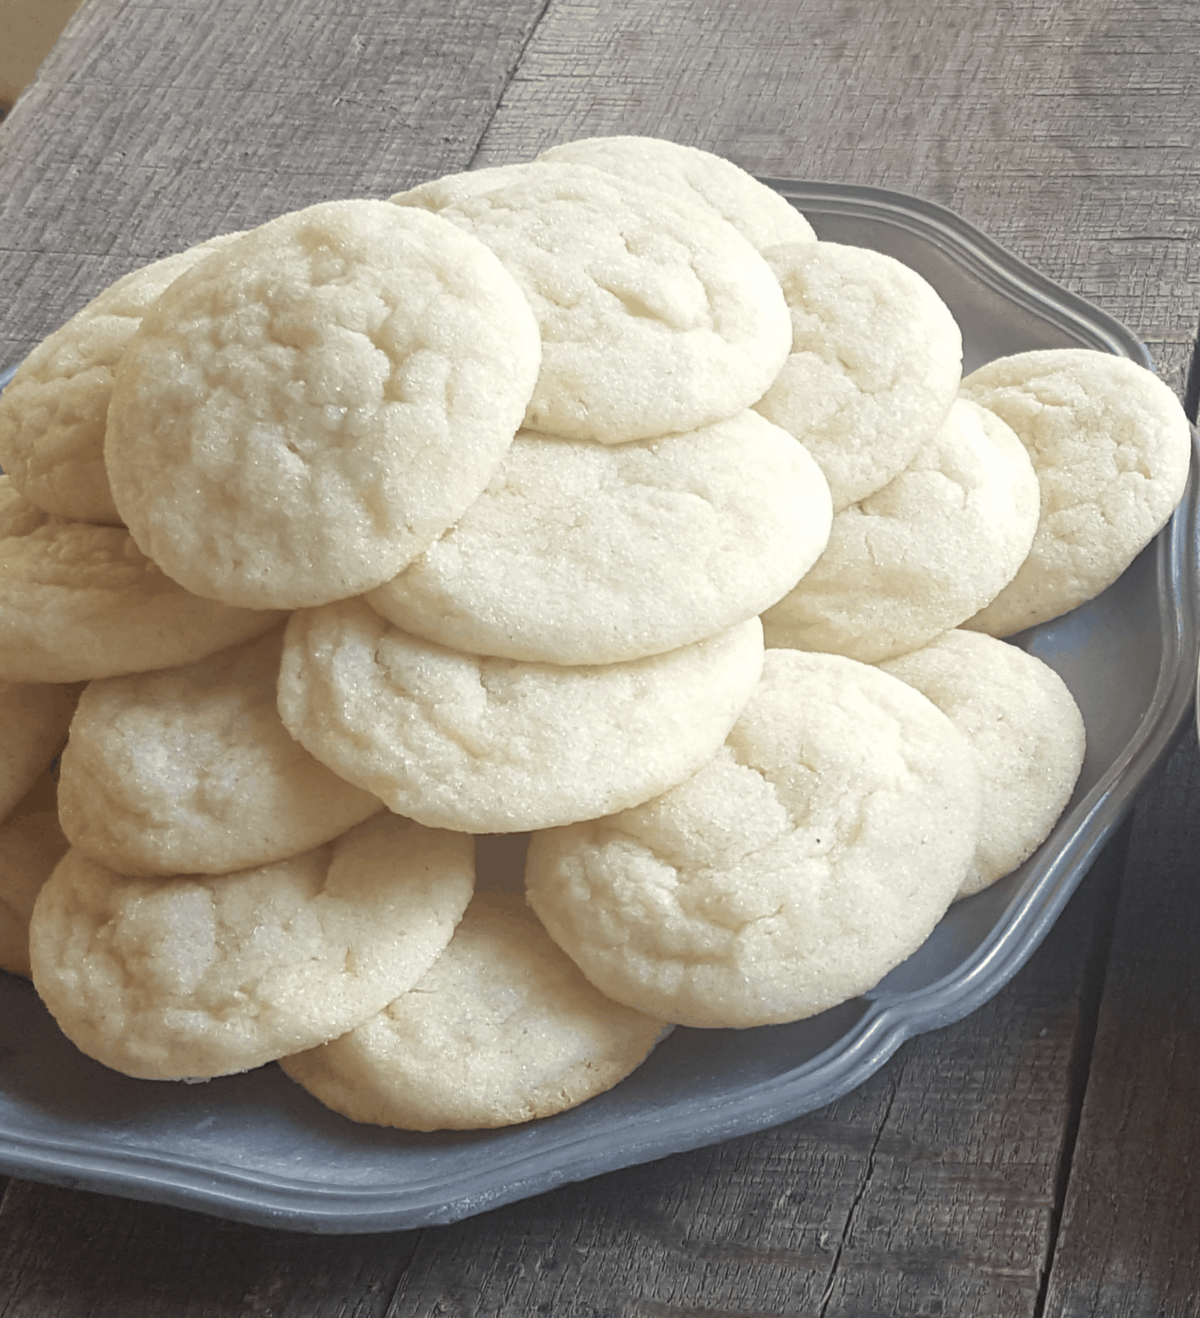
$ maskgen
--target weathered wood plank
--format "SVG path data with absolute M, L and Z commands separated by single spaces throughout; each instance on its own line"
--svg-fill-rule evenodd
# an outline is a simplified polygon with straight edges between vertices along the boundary
M 0 1218 L 0 1236 L 5 1260 L 0 1266 L 0 1292 L 8 1318 L 155 1318 L 227 1316 L 231 1318 L 300 1318 L 380 1318 L 417 1242 L 415 1235 L 369 1236 L 359 1238 L 313 1237 L 234 1225 L 192 1213 L 79 1192 L 12 1181 Z
M 337 197 L 387 195 L 428 176 L 465 168 L 546 1 L 410 0 L 339 7 L 268 0 L 252 5 L 185 0 L 164 7 L 144 0 L 88 0 L 0 129 L 0 243 L 4 251 L 5 298 L 0 306 L 0 363 L 13 363 L 100 289 L 130 269 L 209 236 L 251 226 L 286 210 Z
M 1170 767 L 1141 804 L 1133 832 L 1127 883 L 1119 907 L 1103 1005 L 1045 1313 L 1054 1318 L 1184 1318 L 1200 1309 L 1200 1103 L 1200 957 L 1200 762 L 1194 732 L 1179 748 Z
M 634 0 L 558 0 L 545 17 L 480 146 L 478 164 L 525 158 L 559 140 L 621 132 L 658 134 L 724 154 L 756 174 L 857 182 L 915 193 L 955 210 L 1048 275 L 1120 317 L 1149 342 L 1168 381 L 1181 393 L 1200 304 L 1200 86 L 1194 6 L 1181 0 L 1136 9 L 1116 0 L 1018 0 L 989 7 L 962 0 L 847 0 L 832 4 L 775 0 L 733 5 L 684 0 L 649 6 Z

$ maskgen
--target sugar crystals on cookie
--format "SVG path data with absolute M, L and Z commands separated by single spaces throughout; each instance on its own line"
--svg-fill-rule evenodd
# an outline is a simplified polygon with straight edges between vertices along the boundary
M 119 874 L 71 849 L 38 894 L 30 925 L 30 955 L 34 984 L 66 1035 L 86 1054 L 123 1073 L 151 1079 L 201 1078 L 243 1071 L 334 1038 L 368 1018 L 417 981 L 448 942 L 475 887 L 471 838 L 429 829 L 386 812 L 370 818 L 331 843 L 271 865 L 218 876 L 192 875 L 140 878 Z
M 1173 391 L 1152 372 L 1125 357 L 1083 348 L 1033 351 L 999 358 L 971 373 L 962 383 L 963 394 L 1002 417 L 1028 448 L 1041 488 L 1040 519 L 1031 551 L 1005 591 L 965 625 L 1003 638 L 1058 616 L 1093 598 L 1113 582 L 1167 521 L 1182 496 L 1192 458 L 1189 422 Z
M 614 998 L 680 1025 L 738 1028 L 801 1019 L 867 990 L 922 943 L 961 887 L 977 845 L 981 803 L 978 771 L 966 741 L 931 701 L 889 674 L 841 656 L 769 649 L 759 685 L 719 754 L 688 781 L 649 802 L 614 816 L 535 834 L 529 847 L 528 899 L 552 935 L 597 987 Z
M 104 455 L 117 510 L 143 551 L 194 593 L 244 607 L 293 608 L 351 596 L 388 580 L 446 529 L 482 491 L 517 430 L 537 377 L 541 347 L 534 316 L 514 280 L 484 245 L 437 216 L 373 200 L 328 202 L 284 215 L 236 239 L 177 279 L 148 312 L 121 358 L 109 411 Z

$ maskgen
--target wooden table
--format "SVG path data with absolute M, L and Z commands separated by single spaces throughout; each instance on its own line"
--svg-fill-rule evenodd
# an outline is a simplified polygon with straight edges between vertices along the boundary
M 1200 27 L 1192 0 L 1138 7 L 1116 0 L 905 0 L 390 0 L 171 0 L 87 0 L 0 132 L 0 244 L 5 252 L 0 361 L 13 362 L 103 286 L 132 267 L 208 237 L 326 198 L 385 195 L 439 173 L 526 158 L 557 140 L 619 131 L 660 135 L 723 153 L 758 175 L 881 184 L 949 206 L 1048 275 L 1122 319 L 1152 347 L 1162 375 L 1195 410 L 1198 375 L 1191 370 L 1200 296 Z M 1200 1008 L 1200 758 L 1189 730 L 1025 970 L 973 1017 L 908 1043 L 864 1086 L 825 1109 L 755 1135 L 571 1186 L 449 1226 L 370 1236 L 302 1236 L 89 1193 L 11 1180 L 0 1207 L 0 1309 L 6 1317 L 529 1315 L 723 1318 L 727 1315 L 1192 1315 L 1200 1306 Z

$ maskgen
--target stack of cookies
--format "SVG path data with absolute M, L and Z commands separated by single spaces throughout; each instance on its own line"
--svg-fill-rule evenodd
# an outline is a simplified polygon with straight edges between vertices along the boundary
M 999 360 L 963 380 L 961 335 L 949 310 L 923 278 L 886 255 L 824 242 L 781 197 L 723 159 L 654 138 L 571 142 L 523 164 L 441 178 L 389 199 L 324 202 L 128 274 L 35 349 L 0 398 L 0 719 L 16 769 L 0 790 L 0 950 L 5 968 L 28 976 L 69 1039 L 103 1064 L 144 1079 L 205 1079 L 276 1062 L 323 1102 L 356 1120 L 420 1130 L 498 1126 L 560 1112 L 621 1081 L 674 1025 L 741 1028 L 801 1019 L 867 990 L 925 940 L 950 903 L 1013 871 L 1044 839 L 1071 796 L 1084 754 L 1084 723 L 1063 681 L 1004 637 L 1075 607 L 1109 585 L 1166 521 L 1185 487 L 1190 429 L 1172 392 L 1140 366 L 1096 352 L 1041 352 Z

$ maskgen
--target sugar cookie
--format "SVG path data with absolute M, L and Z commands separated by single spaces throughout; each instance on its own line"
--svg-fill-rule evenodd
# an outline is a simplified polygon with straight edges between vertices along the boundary
M 619 662 L 677 648 L 736 625 L 777 601 L 810 567 L 827 543 L 832 516 L 827 484 L 811 457 L 787 434 L 747 408 L 735 418 L 686 434 L 610 447 L 521 431 L 488 489 L 456 525 L 394 580 L 367 594 L 368 603 L 402 630 L 455 649 L 522 660 L 571 665 Z
M 1123 357 L 1085 348 L 1034 351 L 994 360 L 963 379 L 963 394 L 1002 417 L 1028 448 L 1041 486 L 1041 515 L 1033 547 L 1013 581 L 967 627 L 1003 637 L 1054 618 L 1091 599 L 1112 584 L 1167 521 L 1184 492 L 1191 456 L 1190 428 L 1184 410 L 1170 388 L 1147 369 Z
M 764 253 L 781 284 L 791 313 L 791 353 L 756 409 L 794 435 L 808 448 L 829 480 L 835 511 L 862 500 L 895 478 L 942 424 L 955 397 L 962 366 L 962 335 L 949 309 L 928 281 L 894 258 L 868 249 L 823 242 L 786 245 Z
M 690 430 L 736 414 L 762 396 L 789 353 L 790 320 L 778 283 L 761 255 L 733 227 L 700 203 L 639 185 L 583 165 L 547 162 L 522 173 L 520 180 L 445 202 L 433 186 L 397 196 L 403 207 L 428 205 L 494 249 L 521 286 L 536 313 L 543 340 L 542 368 L 524 420 L 528 428 L 570 438 L 616 443 Z
M 578 1105 L 613 1086 L 639 1066 L 670 1026 L 606 998 L 590 984 L 529 911 L 522 896 L 477 892 L 446 949 L 412 990 L 399 997 L 377 1015 L 331 1043 L 281 1061 L 282 1069 L 322 1102 L 356 1121 L 413 1130 L 494 1128 L 545 1117 Z
M 541 162 L 563 162 L 587 165 L 624 178 L 704 202 L 741 232 L 759 250 L 785 243 L 816 241 L 816 234 L 804 216 L 778 193 L 733 162 L 707 151 L 660 138 L 641 136 L 608 136 L 576 140 L 549 148 L 536 158 Z
M 1039 492 L 1036 477 L 1022 444 L 999 418 L 966 400 L 957 400 L 935 438 L 924 445 L 906 471 L 874 495 L 835 514 L 829 544 L 817 563 L 789 594 L 762 614 L 767 645 L 840 653 L 870 663 L 915 649 L 970 617 L 1013 578 L 1028 551 L 1037 524 Z
M 279 217 L 237 239 L 175 281 L 148 312 L 122 357 L 113 388 L 104 453 L 117 508 L 141 548 L 189 590 L 236 606 L 293 608 L 357 594 L 390 578 L 452 523 L 483 489 L 516 432 L 537 375 L 541 346 L 532 312 L 514 281 L 485 246 L 438 217 L 376 201 L 327 202 Z
M 193 595 L 162 572 L 140 551 L 126 529 L 50 519 L 25 534 L 0 538 L 0 672 L 11 681 L 66 683 L 185 664 L 266 632 L 282 618 L 281 612 L 238 608 Z
M 380 797 L 392 810 L 431 825 L 478 833 L 522 831 L 609 813 L 661 792 L 698 769 L 720 745 L 753 687 L 762 664 L 761 626 L 757 617 L 694 645 L 629 663 L 572 668 L 472 656 L 406 635 L 359 599 L 296 612 L 288 624 L 279 683 L 279 708 L 285 725 L 298 741 L 341 776 Z
M 745 1027 L 800 1019 L 866 991 L 924 941 L 961 886 L 977 844 L 980 815 L 979 775 L 970 748 L 948 719 L 923 696 L 890 675 L 841 656 L 768 650 L 761 682 L 721 752 L 692 778 L 654 800 L 615 816 L 533 834 L 527 866 L 528 899 L 552 936 L 603 993 L 668 1021 L 700 1027 Z
M 95 681 L 84 691 L 61 762 L 59 805 L 64 831 L 74 847 L 107 867 L 129 876 L 199 872 L 216 874 L 264 865 L 328 842 L 383 808 L 379 799 L 341 779 L 307 753 L 285 730 L 277 712 L 276 689 L 282 644 L 282 628 L 243 647 L 230 648 L 186 667 Z
M 246 1070 L 336 1037 L 367 1019 L 419 980 L 449 940 L 474 888 L 471 838 L 430 830 L 385 812 L 354 828 L 333 843 L 276 864 L 226 875 L 134 878 L 113 872 L 71 850 L 39 893 L 29 930 L 33 983 L 65 1034 L 86 1054 L 125 1074 L 151 1079 L 198 1078 Z
M 923 693 L 949 717 L 973 749 L 981 772 L 983 799 L 980 843 L 959 896 L 975 893 L 1016 869 L 1044 840 L 1067 805 L 1081 770 L 1086 746 L 1086 733 L 1082 715 L 1066 684 L 1047 664 L 1013 645 L 979 633 L 953 629 L 917 651 L 882 663 L 880 667 Z
M 116 280 L 30 352 L 0 396 L 0 464 L 31 503 L 60 517 L 99 524 L 121 525 L 112 497 L 102 451 L 115 366 L 145 313 L 171 281 L 232 240 L 236 235 L 217 237 L 137 269 Z

